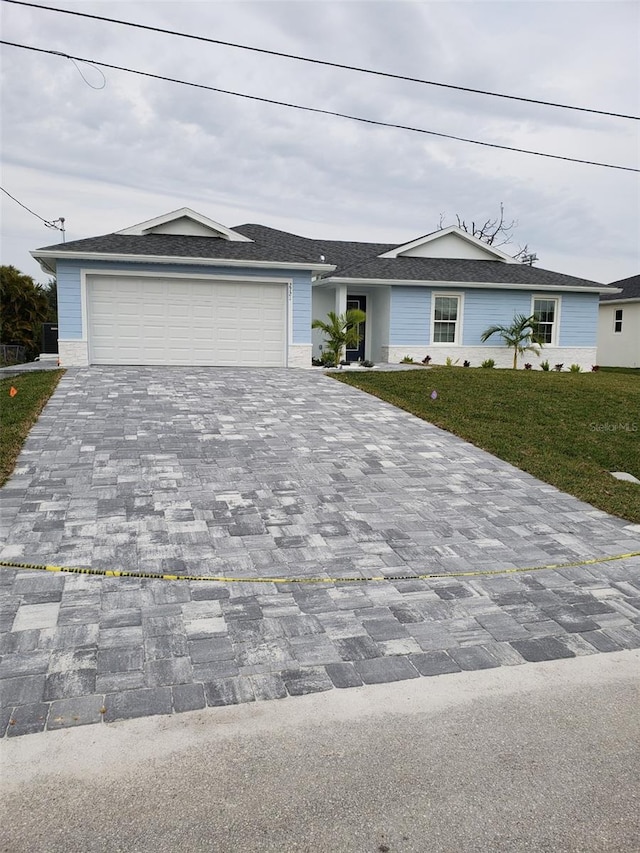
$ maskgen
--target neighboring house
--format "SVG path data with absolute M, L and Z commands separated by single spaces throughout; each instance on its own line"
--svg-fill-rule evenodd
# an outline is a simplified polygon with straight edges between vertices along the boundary
M 482 345 L 481 334 L 490 324 L 509 324 L 516 313 L 538 316 L 546 343 L 540 358 L 589 368 L 596 360 L 596 335 L 599 296 L 612 290 L 605 285 L 521 264 L 454 226 L 399 245 L 309 239 L 259 225 L 243 225 L 231 229 L 184 208 L 115 233 L 43 248 L 31 253 L 46 272 L 57 275 L 60 360 L 66 366 L 97 364 L 308 366 L 321 349 L 323 336 L 311 330 L 311 320 L 358 306 L 366 311 L 361 347 L 346 354 L 349 360 L 368 359 L 378 362 L 399 362 L 406 354 L 420 361 L 429 353 L 434 363 L 443 363 L 448 356 L 477 365 L 484 359 L 494 358 L 498 366 L 510 366 L 513 354 L 495 338 Z M 531 352 L 523 361 L 540 362 Z
M 598 364 L 605 366 L 612 366 L 640 368 L 640 274 L 619 281 L 613 282 L 612 286 L 618 288 L 618 293 L 600 295 L 597 347 Z

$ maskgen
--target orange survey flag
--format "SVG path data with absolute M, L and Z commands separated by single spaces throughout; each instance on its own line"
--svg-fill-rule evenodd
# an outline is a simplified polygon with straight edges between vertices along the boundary
M 9 394 L 12 398 L 13 397 L 18 393 L 18 390 L 13 386 L 10 387 Z

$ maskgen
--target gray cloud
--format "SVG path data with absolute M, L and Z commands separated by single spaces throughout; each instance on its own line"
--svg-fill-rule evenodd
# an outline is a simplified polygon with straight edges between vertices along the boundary
M 107 70 L 104 91 L 89 89 L 69 61 L 6 48 L 3 55 L 4 180 L 8 189 L 47 218 L 65 213 L 71 238 L 105 233 L 185 204 L 229 225 L 252 220 L 314 236 L 399 241 L 435 229 L 441 213 L 479 219 L 494 215 L 501 200 L 519 224 L 515 242 L 531 244 L 546 267 L 608 281 L 637 272 L 638 175 L 555 162 L 260 104 Z M 639 8 L 633 3 L 407 3 L 395 2 L 121 3 L 93 2 L 63 6 L 239 42 L 476 87 L 622 111 L 637 110 L 638 74 L 632 60 Z M 512 145 L 634 166 L 639 134 L 633 123 L 370 77 L 13 6 L 4 6 L 4 38 L 225 88 Z M 34 273 L 27 250 L 53 241 L 52 234 L 10 201 L 3 199 L 3 260 Z M 97 73 L 82 65 L 83 73 L 95 84 Z

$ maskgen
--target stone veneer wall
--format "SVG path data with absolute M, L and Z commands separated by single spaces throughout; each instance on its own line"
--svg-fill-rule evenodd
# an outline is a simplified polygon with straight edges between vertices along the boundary
M 88 365 L 88 345 L 86 341 L 76 340 L 58 340 L 60 365 L 63 367 L 84 367 Z

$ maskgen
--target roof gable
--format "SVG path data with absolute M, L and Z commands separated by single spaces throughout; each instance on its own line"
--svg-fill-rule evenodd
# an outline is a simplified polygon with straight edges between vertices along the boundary
M 456 226 L 450 227 L 428 234 L 396 247 L 380 255 L 381 258 L 415 257 L 494 261 L 498 260 L 507 263 L 517 263 L 514 259 L 505 253 L 473 236 Z
M 162 234 L 166 235 L 206 237 L 221 239 L 234 242 L 252 242 L 248 237 L 224 226 L 190 209 L 185 207 L 118 231 L 117 234 L 133 236 L 143 236 L 151 234 Z

